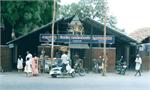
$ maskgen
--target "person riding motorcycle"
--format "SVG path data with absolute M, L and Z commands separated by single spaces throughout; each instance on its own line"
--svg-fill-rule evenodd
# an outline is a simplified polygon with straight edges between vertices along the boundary
M 69 58 L 67 54 L 67 52 L 63 52 L 62 57 L 61 55 L 62 65 L 62 72 L 66 70 L 66 68 Z
M 123 74 L 124 75 L 126 71 L 127 67 L 127 63 L 123 58 L 123 57 L 122 55 L 120 59 L 117 63 L 117 70 L 118 74 Z

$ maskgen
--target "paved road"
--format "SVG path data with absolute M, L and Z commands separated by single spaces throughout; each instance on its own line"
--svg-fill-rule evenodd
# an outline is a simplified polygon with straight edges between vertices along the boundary
M 47 74 L 43 74 L 37 77 L 27 77 L 22 73 L 18 73 L 14 72 L 12 73 L 0 73 L 0 90 L 150 90 L 150 73 L 148 72 L 142 73 L 144 74 L 140 77 L 135 77 L 133 72 L 129 73 L 125 76 L 118 75 L 113 73 L 108 73 L 107 76 L 104 77 L 99 74 L 93 74 L 91 73 L 83 77 L 77 76 L 74 78 L 67 77 L 61 78 L 63 77 L 57 78 L 52 78 Z

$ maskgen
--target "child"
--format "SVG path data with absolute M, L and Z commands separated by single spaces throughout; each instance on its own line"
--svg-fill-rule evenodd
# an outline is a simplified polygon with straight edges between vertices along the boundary
M 23 60 L 20 54 L 17 61 L 17 66 L 18 72 L 21 72 L 23 68 Z

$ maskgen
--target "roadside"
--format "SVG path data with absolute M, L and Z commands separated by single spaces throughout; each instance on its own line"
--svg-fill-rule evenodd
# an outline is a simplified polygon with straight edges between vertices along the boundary
M 135 72 L 136 71 L 127 71 L 125 75 L 121 75 L 116 73 L 115 72 L 111 73 L 110 72 L 106 73 L 106 76 L 102 76 L 102 74 L 100 73 L 96 73 L 90 72 L 85 75 L 86 76 L 92 76 L 90 77 L 94 76 L 93 77 L 97 76 L 102 77 L 136 77 L 134 76 Z M 25 73 L 23 72 L 11 71 L 13 72 L 0 72 L 0 75 L 9 76 L 25 76 Z M 150 77 L 150 71 L 143 71 L 141 72 L 142 76 L 135 76 L 138 77 Z M 39 76 L 36 77 L 50 76 L 49 75 L 48 73 L 47 73 L 40 73 Z M 75 75 L 78 76 L 80 75 Z
M 120 75 L 113 73 L 107 73 L 106 76 L 102 76 L 101 74 L 95 74 L 91 72 L 90 73 L 83 76 L 76 75 L 76 77 L 74 78 L 69 77 L 65 76 L 66 77 L 50 78 L 52 77 L 48 75 L 50 74 L 40 74 L 39 76 L 35 77 L 30 76 L 30 77 L 25 76 L 25 73 L 21 72 L 22 73 L 14 72 L 8 72 L 0 73 L 0 90 L 38 90 L 36 89 L 43 90 L 149 90 L 150 88 L 150 72 L 144 72 L 143 71 L 142 76 L 134 76 L 135 72 L 131 71 L 130 71 L 125 75 Z

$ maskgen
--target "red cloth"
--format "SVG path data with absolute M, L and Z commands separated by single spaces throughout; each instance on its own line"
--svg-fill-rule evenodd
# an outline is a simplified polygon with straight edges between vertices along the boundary
M 32 58 L 32 75 L 38 75 L 38 59 L 39 58 L 36 57 Z

